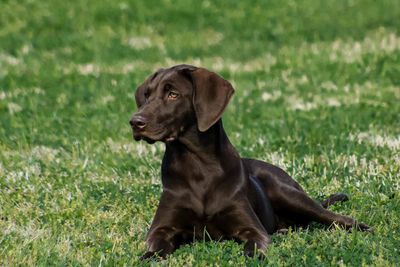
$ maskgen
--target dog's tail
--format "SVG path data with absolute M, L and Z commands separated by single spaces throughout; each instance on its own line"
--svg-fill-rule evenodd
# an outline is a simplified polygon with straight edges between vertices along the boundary
M 343 193 L 337 193 L 329 196 L 329 198 L 321 202 L 320 202 L 322 206 L 326 209 L 327 208 L 331 205 L 337 202 L 344 202 L 349 200 L 348 196 Z

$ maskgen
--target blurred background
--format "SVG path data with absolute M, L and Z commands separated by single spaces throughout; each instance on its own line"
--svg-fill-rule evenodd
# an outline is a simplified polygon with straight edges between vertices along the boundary
M 44 123 L 36 120 L 38 113 L 52 114 L 51 131 L 66 133 L 65 125 L 71 124 L 67 132 L 76 131 L 83 123 L 81 115 L 99 119 L 86 122 L 86 129 L 77 130 L 90 131 L 109 123 L 103 130 L 121 126 L 120 119 L 133 111 L 132 95 L 136 86 L 157 68 L 186 63 L 203 66 L 219 73 L 234 83 L 239 91 L 254 87 L 260 88 L 267 92 L 263 98 L 270 98 L 272 88 L 283 92 L 293 77 L 297 79 L 311 91 L 324 82 L 347 84 L 350 76 L 360 83 L 368 81 L 398 85 L 400 81 L 397 31 L 400 26 L 400 10 L 398 1 L 376 1 L 372 0 L 352 1 L 216 1 L 87 1 L 27 1 L 2 1 L 0 23 L 0 80 L 3 94 L 20 95 L 15 90 L 22 87 L 37 88 L 37 96 L 46 91 L 45 96 L 14 100 L 10 105 L 3 100 L 0 105 L 3 111 L 2 124 L 10 119 L 6 114 L 18 110 L 30 117 L 14 121 L 14 127 L 32 127 Z M 2 126 L 1 135 L 9 137 L 10 121 Z M 103 101 L 113 112 L 109 114 L 107 109 L 98 109 L 97 101 Z M 66 110 L 78 116 L 64 116 L 60 110 Z M 243 79 L 238 76 L 253 76 L 253 79 Z

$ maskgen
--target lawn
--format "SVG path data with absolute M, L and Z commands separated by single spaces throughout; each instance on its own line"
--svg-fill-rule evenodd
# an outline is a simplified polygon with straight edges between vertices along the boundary
M 395 0 L 342 0 L 256 1 L 90 0 L 3 0 L 0 6 L 0 266 L 208 266 L 400 266 L 400 3 Z M 165 261 L 141 263 L 138 258 L 145 252 L 145 237 L 155 211 L 161 191 L 160 165 L 164 149 L 163 143 L 150 144 L 133 141 L 128 121 L 135 110 L 134 89 L 156 69 L 182 63 L 202 66 L 219 73 L 233 84 L 236 92 L 224 115 L 224 125 L 230 139 L 242 156 L 261 159 L 279 166 L 293 176 L 315 200 L 342 191 L 350 196 L 350 201 L 330 207 L 332 211 L 351 216 L 374 227 L 375 235 L 312 224 L 308 229 L 292 229 L 286 234 L 274 234 L 265 261 L 246 258 L 240 253 L 243 245 L 232 242 L 198 242 L 182 247 Z

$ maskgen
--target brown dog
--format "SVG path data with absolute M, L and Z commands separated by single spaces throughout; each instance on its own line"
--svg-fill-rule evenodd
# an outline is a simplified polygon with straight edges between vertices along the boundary
M 135 95 L 138 111 L 130 120 L 134 138 L 138 140 L 143 139 L 150 143 L 157 141 L 165 141 L 166 147 L 161 169 L 163 190 L 158 208 L 146 239 L 149 251 L 141 258 L 146 259 L 156 254 L 163 257 L 174 252 L 181 244 L 190 242 L 194 238 L 203 238 L 205 230 L 213 240 L 231 239 L 240 242 L 246 242 L 244 248 L 245 255 L 253 256 L 256 250 L 265 251 L 271 241 L 269 234 L 289 226 L 306 225 L 313 220 L 328 225 L 335 223 L 345 228 L 356 226 L 359 230 L 372 232 L 372 228 L 351 218 L 333 213 L 325 208 L 333 202 L 348 199 L 344 194 L 333 195 L 327 200 L 321 203 L 312 200 L 294 180 L 280 168 L 261 161 L 241 158 L 227 137 L 222 125 L 221 117 L 234 91 L 230 83 L 207 69 L 186 65 L 179 65 L 166 69 L 160 69 L 137 88 Z

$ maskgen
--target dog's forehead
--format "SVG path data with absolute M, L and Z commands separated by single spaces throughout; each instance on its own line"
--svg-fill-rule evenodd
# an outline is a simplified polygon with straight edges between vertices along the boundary
M 153 84 L 157 84 L 159 81 L 161 75 L 159 74 L 163 73 L 164 69 L 158 69 L 157 71 L 152 74 L 145 80 L 144 84 L 147 84 L 149 86 Z
M 163 82 L 167 83 L 171 83 L 174 85 L 178 85 L 184 83 L 188 83 L 189 81 L 176 69 L 171 68 L 167 69 L 161 69 L 152 74 L 147 80 L 148 87 L 151 88 L 157 88 L 159 84 L 163 83 Z

